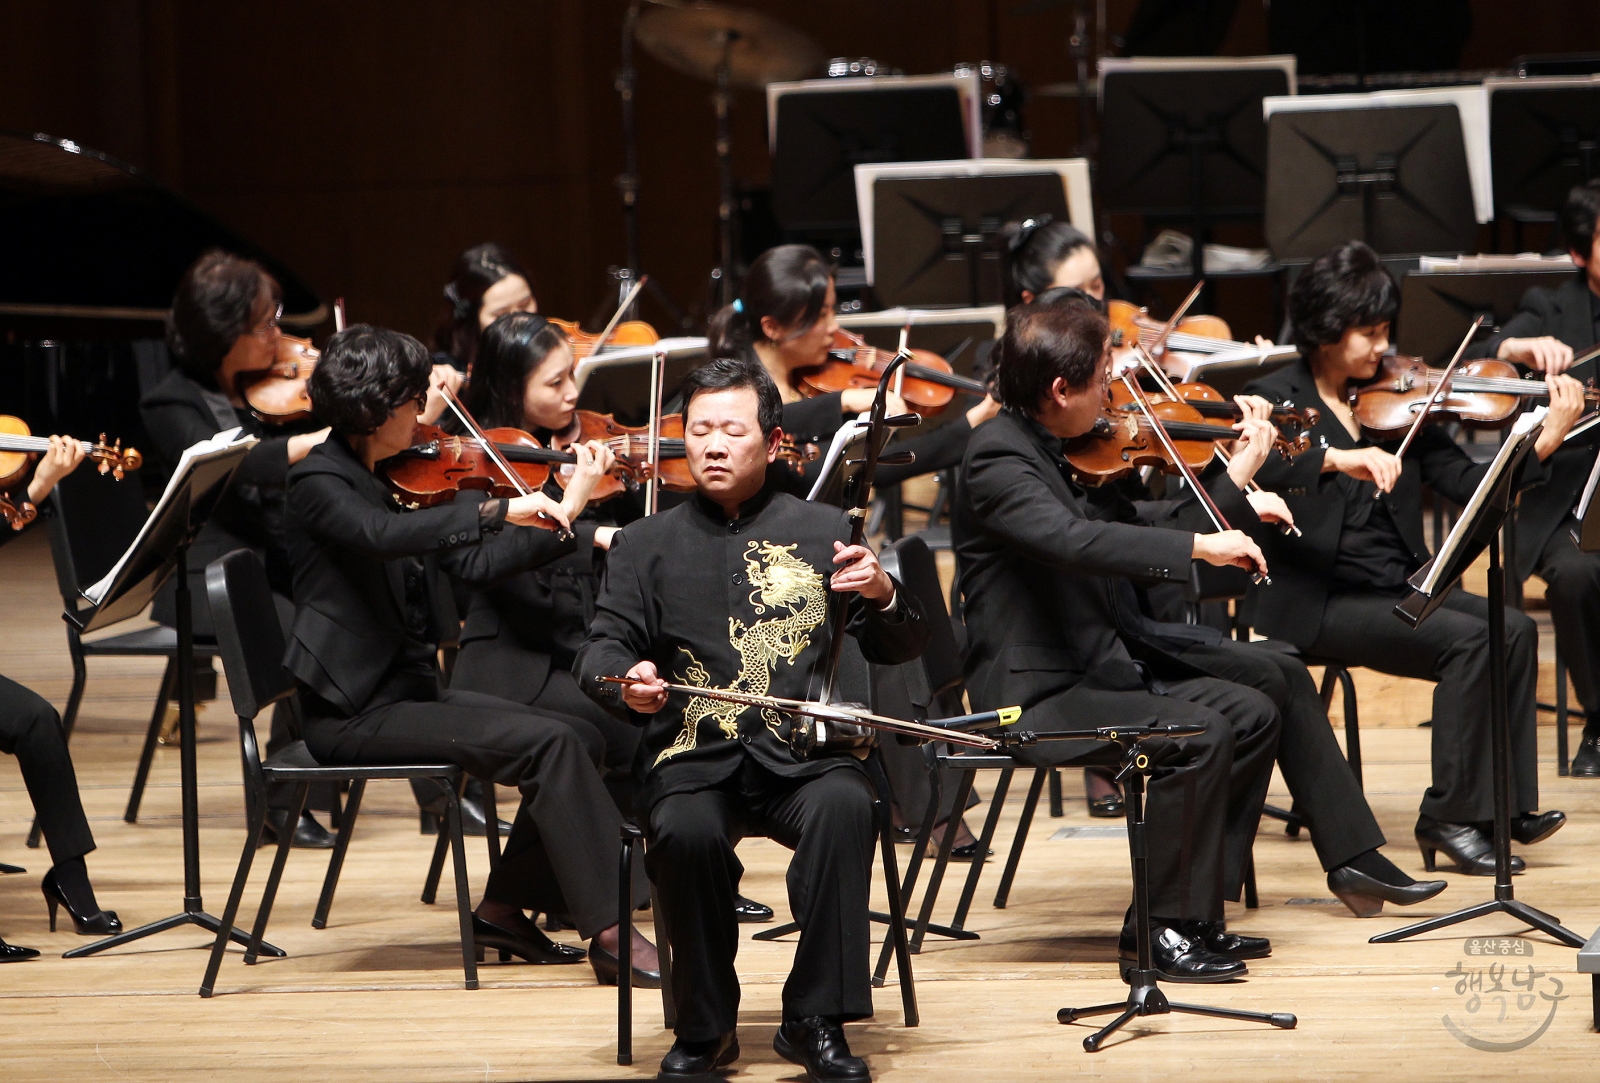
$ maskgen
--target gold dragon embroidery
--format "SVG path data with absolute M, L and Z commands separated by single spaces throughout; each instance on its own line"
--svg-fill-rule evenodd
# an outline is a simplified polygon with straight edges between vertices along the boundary
M 810 644 L 810 635 L 823 621 L 826 614 L 826 594 L 821 573 L 793 554 L 797 546 L 750 540 L 745 553 L 746 573 L 752 587 L 748 600 L 759 616 L 771 608 L 782 613 L 747 626 L 738 618 L 729 618 L 730 643 L 742 661 L 738 675 L 722 690 L 767 695 L 773 670 L 780 658 L 791 665 Z M 683 728 L 671 745 L 660 753 L 653 765 L 696 747 L 699 724 L 705 719 L 715 720 L 726 739 L 738 737 L 737 720 L 746 706 L 693 696 L 684 710 Z M 679 648 L 689 657 L 683 683 L 712 688 L 710 673 L 688 648 Z M 764 709 L 760 714 L 775 734 L 780 720 L 775 713 Z

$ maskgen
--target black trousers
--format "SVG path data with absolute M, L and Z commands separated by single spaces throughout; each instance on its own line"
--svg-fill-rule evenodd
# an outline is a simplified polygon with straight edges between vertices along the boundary
M 0 675 L 0 752 L 16 756 L 54 865 L 83 856 L 96 848 L 82 805 L 72 763 L 58 713 L 45 699 L 27 688 Z
M 1600 733 L 1600 553 L 1585 553 L 1579 549 L 1564 525 L 1552 535 L 1540 556 L 1536 573 L 1546 582 L 1546 595 L 1556 635 L 1557 648 L 1566 664 L 1580 703 L 1589 718 L 1584 732 L 1589 735 Z
M 1205 725 L 1205 734 L 1181 740 L 1149 779 L 1145 816 L 1149 824 L 1149 872 L 1152 915 L 1173 919 L 1222 919 L 1224 898 L 1237 901 L 1267 791 L 1280 728 L 1278 710 L 1262 692 L 1223 680 L 1206 677 L 1164 682 L 1164 693 L 1109 690 L 1083 683 L 1040 702 L 1025 714 L 1025 725 L 1036 731 L 1083 728 L 1117 722 Z M 1042 742 L 1018 758 L 1043 766 L 1109 764 L 1120 760 L 1118 746 L 1086 741 Z
M 483 897 L 523 908 L 570 915 L 585 939 L 617 922 L 617 851 L 622 817 L 603 787 L 595 764 L 570 725 L 519 705 L 480 694 L 445 690 L 436 701 L 406 700 L 383 705 L 352 718 L 312 717 L 305 722 L 307 746 L 319 761 L 330 764 L 455 763 L 472 775 L 519 789 L 523 798 L 498 867 L 490 876 Z M 649 894 L 641 875 L 635 889 L 635 905 L 643 905 Z
M 1388 674 L 1436 682 L 1432 705 L 1432 784 L 1424 793 L 1420 811 L 1437 820 L 1461 824 L 1494 819 L 1487 599 L 1457 588 L 1434 614 L 1414 629 L 1392 615 L 1396 595 L 1375 592 L 1331 595 L 1311 652 Z M 1533 620 L 1520 610 L 1505 609 L 1508 705 L 1512 758 L 1513 814 L 1538 810 L 1536 723 L 1537 630 Z
M 847 1021 L 871 1016 L 868 897 L 875 835 L 872 788 L 864 772 L 848 764 L 809 779 L 787 779 L 771 773 L 747 756 L 734 776 L 714 788 L 668 796 L 651 808 L 646 866 L 656 886 L 672 951 L 672 993 L 677 1012 L 676 1035 L 688 1041 L 709 1040 L 735 1029 L 740 991 L 734 964 L 740 940 L 733 901 L 743 870 L 734 846 L 741 837 L 763 835 L 794 851 L 787 874 L 790 908 L 802 931 L 782 998 L 784 1019 L 823 1016 Z
M 1270 698 L 1280 713 L 1282 725 L 1276 759 L 1293 798 L 1295 810 L 1308 822 L 1313 845 L 1324 871 L 1335 869 L 1361 853 L 1383 846 L 1386 841 L 1332 730 L 1318 689 L 1305 665 L 1297 657 L 1257 644 L 1224 640 L 1214 645 L 1198 645 L 1181 653 L 1181 660 L 1215 677 L 1256 689 Z

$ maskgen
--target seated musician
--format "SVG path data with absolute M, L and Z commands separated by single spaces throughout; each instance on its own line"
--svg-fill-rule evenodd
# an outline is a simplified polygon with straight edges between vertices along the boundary
M 535 313 L 539 309 L 527 273 L 505 246 L 491 242 L 471 247 L 460 254 L 453 264 L 449 280 L 444 288 L 444 313 L 435 332 L 434 362 L 451 365 L 463 373 L 472 371 L 483 331 L 504 315 L 520 312 Z
M 53 863 L 40 882 L 54 932 L 58 907 L 65 908 L 77 934 L 103 936 L 121 932 L 122 926 L 116 912 L 101 909 L 89 878 L 85 858 L 96 846 L 79 793 L 74 767 L 58 713 L 49 702 L 28 688 L 0 675 L 0 752 L 15 756 Z M 85 456 L 81 442 L 67 437 L 51 436 L 49 450 L 43 453 L 12 502 L 16 508 L 23 499 L 35 506 L 43 505 L 57 482 L 77 468 Z M 0 964 L 38 957 L 39 950 L 0 941 Z
M 1076 288 L 1098 301 L 1105 301 L 1105 284 L 1095 245 L 1090 238 L 1067 222 L 1053 220 L 1047 215 L 1036 219 L 1007 223 L 1000 235 L 1005 248 L 1004 279 L 1005 304 L 1009 308 L 1033 302 L 1050 289 L 1063 287 Z
M 1409 578 L 1429 557 L 1422 524 L 1422 485 L 1450 501 L 1465 505 L 1489 466 L 1475 463 L 1439 425 L 1424 424 L 1400 461 L 1397 440 L 1377 444 L 1364 435 L 1346 398 L 1349 389 L 1373 378 L 1387 349 L 1399 291 L 1371 248 L 1353 240 L 1317 258 L 1297 279 L 1290 296 L 1290 320 L 1301 359 L 1245 388 L 1274 402 L 1317 406 L 1321 417 L 1310 433 L 1313 447 L 1290 462 L 1270 460 L 1260 469 L 1260 484 L 1282 494 L 1304 536 L 1297 538 L 1264 531 L 1261 543 L 1272 561 L 1273 583 L 1252 588 L 1245 611 L 1255 629 L 1315 655 L 1400 676 L 1436 682 L 1432 716 L 1433 782 L 1424 794 L 1414 834 L 1429 871 L 1440 851 L 1463 873 L 1493 876 L 1492 834 L 1493 801 L 1487 601 L 1459 586 L 1429 619 L 1413 629 L 1392 614 Z M 1512 752 L 1512 838 L 1526 845 L 1548 838 L 1566 819 L 1561 811 L 1538 812 L 1536 720 L 1537 633 L 1531 617 L 1508 607 L 1505 615 Z M 1551 457 L 1582 408 L 1581 386 L 1569 377 L 1552 375 L 1552 406 L 1524 478 L 1532 484 L 1548 475 L 1541 463 Z
M 794 850 L 788 873 L 790 908 L 802 931 L 783 997 L 783 1021 L 773 1044 L 777 1052 L 821 1081 L 868 1079 L 866 1063 L 851 1055 L 841 1024 L 871 1015 L 868 897 L 875 831 L 872 787 L 858 760 L 849 755 L 797 756 L 786 740 L 790 722 L 775 713 L 706 698 L 668 695 L 667 681 L 799 698 L 814 694 L 830 652 L 833 606 L 848 606 L 848 627 L 868 661 L 893 665 L 918 657 L 928 634 L 922 613 L 864 546 L 847 546 L 849 523 L 840 510 L 774 491 L 766 476 L 783 436 L 779 390 L 755 361 L 719 358 L 690 373 L 684 385 L 687 458 L 699 492 L 670 511 L 630 523 L 613 540 L 595 620 L 576 664 L 582 684 L 597 696 L 618 686 L 596 684 L 597 676 L 633 677 L 621 690 L 626 706 L 645 717 L 639 800 L 649 838 L 647 860 L 671 939 L 677 1040 L 661 1064 L 661 1079 L 699 1078 L 738 1058 L 735 889 L 742 871 L 733 846 L 744 835 L 765 835 Z
M 478 946 L 502 948 L 534 963 L 582 962 L 583 951 L 549 941 L 522 912 L 526 909 L 569 915 L 589 944 L 588 957 L 602 983 L 617 980 L 618 948 L 616 847 L 622 820 L 578 731 L 588 723 L 487 695 L 438 688 L 436 619 L 430 605 L 441 570 L 484 582 L 570 552 L 575 543 L 531 526 L 543 515 L 565 522 L 588 493 L 569 494 L 566 508 L 540 493 L 508 499 L 471 499 L 413 511 L 401 510 L 376 472 L 377 463 L 408 448 L 430 384 L 430 362 L 423 344 L 398 332 L 357 325 L 331 338 L 309 383 L 310 395 L 333 433 L 289 472 L 290 549 L 297 609 L 284 665 L 296 677 L 304 709 L 306 745 L 318 760 L 327 764 L 454 763 L 475 777 L 519 788 L 523 797 L 500 863 L 490 876 L 472 926 Z M 658 983 L 653 946 L 636 938 L 640 983 Z M 641 881 L 634 892 L 640 905 L 648 898 Z
M 1600 778 L 1600 554 L 1580 551 L 1572 535 L 1573 513 L 1593 465 L 1600 431 L 1593 429 L 1570 440 L 1549 459 L 1549 480 L 1523 491 L 1516 510 L 1516 551 L 1507 554 L 1508 574 L 1520 582 L 1535 573 L 1544 580 L 1558 652 L 1564 660 L 1587 719 L 1581 742 L 1571 762 L 1572 777 Z M 1469 351 L 1469 356 L 1491 356 L 1515 363 L 1536 374 L 1567 373 L 1587 385 L 1600 370 L 1600 361 L 1592 358 L 1574 367 L 1575 354 L 1590 352 L 1600 341 L 1600 234 L 1595 227 L 1600 215 L 1600 180 L 1572 190 L 1561 214 L 1561 229 L 1579 273 L 1557 289 L 1531 288 L 1522 300 L 1517 313 L 1485 344 Z

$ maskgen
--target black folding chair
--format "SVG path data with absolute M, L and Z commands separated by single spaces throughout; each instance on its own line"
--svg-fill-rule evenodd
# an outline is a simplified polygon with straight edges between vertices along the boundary
M 441 833 L 441 847 L 449 843 L 454 855 L 455 888 L 466 989 L 476 989 L 478 982 L 467 873 L 458 796 L 465 776 L 459 767 L 449 764 L 326 767 L 318 764 L 299 740 L 262 762 L 253 722 L 258 713 L 293 694 L 296 684 L 281 664 L 285 646 L 264 570 L 253 552 L 239 549 L 211 563 L 206 569 L 206 586 L 230 693 L 238 721 L 246 797 L 247 833 L 221 924 L 199 991 L 202 997 L 211 997 L 227 943 L 227 933 L 234 925 L 267 815 L 267 787 L 273 783 L 290 783 L 296 787 L 288 823 L 297 822 L 311 784 L 349 782 L 350 792 L 337 843 L 328 866 L 313 925 L 323 927 L 368 780 L 429 779 L 441 787 L 447 799 L 447 833 Z M 247 965 L 256 961 L 290 848 L 292 831 L 282 832 L 245 955 Z
M 133 477 L 120 482 L 90 470 L 80 470 L 57 483 L 47 508 L 52 559 L 65 611 L 76 613 L 87 604 L 80 591 L 103 577 L 131 544 L 149 515 L 142 488 Z M 176 693 L 176 631 L 160 625 L 85 642 L 71 622 L 65 622 L 74 679 L 62 720 L 63 733 L 70 742 L 85 691 L 88 657 L 163 657 L 168 661 L 159 687 L 124 816 L 125 822 L 135 823 L 168 704 Z M 197 639 L 193 646 L 195 658 L 209 663 L 218 652 L 214 641 Z M 26 842 L 31 849 L 40 843 L 40 829 L 36 819 Z

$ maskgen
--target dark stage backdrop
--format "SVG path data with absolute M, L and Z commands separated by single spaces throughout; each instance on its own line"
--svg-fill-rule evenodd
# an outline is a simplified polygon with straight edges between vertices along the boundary
M 270 3 L 180 0 L 0 0 L 0 128 L 67 136 L 140 166 L 285 260 L 327 299 L 344 295 L 352 317 L 428 335 L 437 317 L 440 286 L 456 252 L 489 238 L 508 243 L 530 267 L 543 310 L 587 320 L 610 294 L 605 268 L 624 260 L 622 218 L 613 179 L 621 169 L 620 112 L 613 84 L 623 0 L 457 0 L 445 4 L 380 0 L 274 0 Z M 871 56 L 912 73 L 942 70 L 961 60 L 1000 59 L 1035 84 L 1066 80 L 1070 4 L 1026 17 L 1008 14 L 1022 0 L 739 0 L 808 32 L 830 55 Z M 669 71 L 640 51 L 638 86 L 643 264 L 675 299 L 703 311 L 706 273 L 714 261 L 715 174 L 709 86 Z M 1517 5 L 1473 0 L 1473 27 L 1461 63 L 1473 67 L 1505 64 L 1515 53 L 1600 46 L 1600 6 L 1589 0 L 1546 0 L 1537 19 L 1519 18 Z M 768 174 L 763 94 L 739 92 L 734 117 L 736 172 L 741 184 L 760 185 Z M 1027 115 L 1039 156 L 1066 155 L 1075 143 L 1073 102 L 1058 97 L 1032 102 Z M 1268 25 L 1260 3 L 1241 0 L 1220 48 L 1226 54 L 1264 52 Z M 1110 29 L 1120 34 L 1132 20 L 1135 0 L 1110 0 Z

